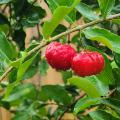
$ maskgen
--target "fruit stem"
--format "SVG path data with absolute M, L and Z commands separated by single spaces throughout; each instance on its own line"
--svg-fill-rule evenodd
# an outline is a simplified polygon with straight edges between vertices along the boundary
M 68 34 L 68 44 L 72 43 L 71 42 L 71 36 L 70 35 L 72 34 Z M 68 30 L 71 29 L 71 25 L 73 24 L 70 24 L 70 27 L 69 25 Z

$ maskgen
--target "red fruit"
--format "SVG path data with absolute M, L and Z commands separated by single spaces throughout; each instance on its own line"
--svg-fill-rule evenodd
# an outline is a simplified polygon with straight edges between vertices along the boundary
M 94 75 L 98 74 L 103 70 L 104 66 L 104 60 L 103 56 L 99 53 L 97 52 L 87 51 L 83 52 L 85 51 L 81 52 L 82 53 L 78 54 L 75 56 L 74 57 L 72 61 L 72 68 L 76 74 L 82 77 Z
M 52 67 L 58 70 L 66 70 L 70 68 L 71 67 L 71 63 L 73 58 L 76 53 L 76 52 L 71 46 L 66 44 L 62 45 L 61 43 L 57 42 L 53 42 L 49 44 L 46 49 L 45 55 L 48 62 Z

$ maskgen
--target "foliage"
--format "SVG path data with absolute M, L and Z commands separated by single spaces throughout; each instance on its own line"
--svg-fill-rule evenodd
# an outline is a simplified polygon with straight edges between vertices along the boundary
M 115 16 L 118 13 L 120 13 L 120 0 L 51 0 L 44 0 L 52 14 L 52 17 L 48 22 L 45 18 L 47 14 L 45 10 L 41 6 L 38 0 L 0 0 L 1 9 L 0 18 L 0 106 L 5 108 L 13 114 L 12 120 L 49 120 L 53 119 L 57 120 L 63 117 L 65 113 L 69 112 L 74 114 L 78 119 L 83 120 L 120 120 L 120 49 L 120 18 Z M 37 72 L 41 76 L 45 76 L 48 72 L 49 66 L 44 56 L 44 50 L 41 49 L 51 42 L 52 40 L 61 42 L 63 44 L 71 42 L 75 47 L 78 52 L 82 49 L 87 49 L 93 51 L 98 51 L 104 56 L 105 62 L 104 70 L 99 74 L 95 76 L 83 77 L 76 76 L 71 69 L 67 71 L 58 71 L 61 75 L 63 80 L 63 84 L 55 85 L 35 85 L 32 83 L 27 83 L 26 80 L 32 78 Z M 37 30 L 38 34 L 37 36 L 32 36 L 29 47 L 25 49 L 25 39 L 27 34 L 26 29 L 32 27 Z M 79 32 L 80 26 L 78 26 L 76 21 L 80 19 L 84 21 L 85 27 Z M 68 25 L 74 28 L 67 27 L 61 23 L 63 20 L 68 23 Z M 76 34 L 72 37 L 68 37 L 70 33 L 75 31 L 77 30 Z M 5 74 L 6 80 L 5 83 L 2 78 Z M 7 78 L 5 72 L 9 73 Z M 11 67 L 13 68 L 9 71 L 7 70 Z M 52 109 L 55 104 L 56 109 Z M 40 27 L 43 30 L 39 30 Z M 8 11 L 6 14 L 6 9 Z M 107 17 L 111 17 L 110 19 Z

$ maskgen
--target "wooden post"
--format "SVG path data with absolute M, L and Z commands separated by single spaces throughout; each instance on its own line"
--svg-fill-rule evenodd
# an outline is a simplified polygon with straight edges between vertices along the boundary
M 11 118 L 11 113 L 6 110 L 5 109 L 1 107 L 0 110 L 0 120 L 10 120 Z

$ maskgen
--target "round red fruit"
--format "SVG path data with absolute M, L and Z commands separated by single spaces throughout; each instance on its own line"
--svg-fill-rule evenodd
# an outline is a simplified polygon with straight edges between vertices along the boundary
M 105 62 L 104 64 L 104 59 L 102 55 L 101 54 L 97 52 L 87 51 L 82 51 L 81 53 L 74 56 L 72 62 L 72 68 L 74 72 L 78 75 L 82 77 L 94 75 L 98 74 L 103 70 L 104 66 Z
M 74 56 L 75 56 L 76 52 L 70 45 L 64 44 L 64 45 L 58 42 L 53 42 L 49 44 L 46 49 L 45 55 L 48 62 L 51 66 L 57 70 L 66 70 L 70 68 L 71 67 L 71 63 Z

